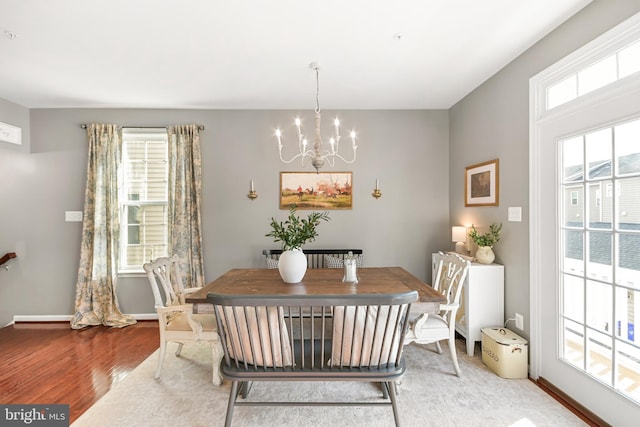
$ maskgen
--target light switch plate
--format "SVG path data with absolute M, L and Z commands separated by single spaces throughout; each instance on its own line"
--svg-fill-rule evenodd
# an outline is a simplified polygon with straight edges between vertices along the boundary
M 522 220 L 522 207 L 509 207 L 508 210 L 508 221 L 517 222 L 521 222 Z
M 68 222 L 82 222 L 83 218 L 83 212 L 81 211 L 65 211 L 65 221 Z

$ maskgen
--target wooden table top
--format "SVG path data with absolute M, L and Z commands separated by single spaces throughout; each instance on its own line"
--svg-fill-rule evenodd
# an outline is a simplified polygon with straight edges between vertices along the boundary
M 389 294 L 406 292 L 410 290 L 418 291 L 419 302 L 437 305 L 447 301 L 443 295 L 407 271 L 399 267 L 366 267 L 357 269 L 358 284 L 342 283 L 343 269 L 308 269 L 302 282 L 295 284 L 288 284 L 282 281 L 278 269 L 232 269 L 198 291 L 188 295 L 186 299 L 187 303 L 207 303 L 207 295 L 211 292 L 223 295 L 243 295 L 247 296 L 268 295 L 272 296 L 297 295 L 319 295 Z

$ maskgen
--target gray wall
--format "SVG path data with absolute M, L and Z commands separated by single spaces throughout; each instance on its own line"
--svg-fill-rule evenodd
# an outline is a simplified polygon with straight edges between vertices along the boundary
M 525 315 L 525 332 L 521 334 L 528 338 L 530 329 L 529 290 L 529 193 L 529 79 L 552 64 L 636 13 L 640 10 L 640 0 L 596 0 L 499 72 L 450 109 L 450 220 L 453 225 L 474 223 L 478 226 L 487 226 L 493 222 L 503 222 L 502 240 L 494 247 L 496 261 L 505 265 L 505 318 L 513 318 L 515 311 Z M 466 166 L 494 158 L 500 158 L 500 207 L 464 208 L 464 172 Z M 523 222 L 507 222 L 507 210 L 509 206 L 521 206 L 523 210 Z M 549 164 L 551 174 L 554 166 Z
M 13 251 L 18 254 L 9 271 L 0 270 L 0 326 L 9 323 L 15 315 L 68 315 L 73 313 L 80 244 L 81 223 L 64 222 L 64 211 L 83 209 L 87 150 L 86 131 L 80 128 L 81 123 L 109 122 L 132 126 L 161 126 L 180 123 L 200 123 L 207 129 L 201 134 L 203 161 L 203 210 L 205 273 L 208 281 L 234 267 L 264 267 L 261 249 L 279 247 L 265 236 L 271 216 L 284 218 L 288 212 L 278 208 L 279 171 L 302 171 L 300 164 L 284 165 L 278 159 L 274 129 L 291 124 L 296 111 L 135 110 L 113 109 L 27 109 L 8 103 L 0 104 L 0 120 L 30 128 L 30 150 L 0 143 L 0 231 L 0 255 Z M 306 247 L 358 247 L 364 249 L 366 266 L 400 266 L 430 282 L 430 254 L 442 248 L 450 249 L 449 226 L 448 150 L 449 128 L 448 111 L 339 111 L 342 123 L 357 130 L 359 139 L 358 160 L 353 165 L 337 164 L 333 171 L 353 171 L 353 210 L 330 211 L 331 221 L 320 226 L 318 240 Z M 152 298 L 147 280 L 139 277 L 119 279 L 118 293 L 122 311 L 135 314 L 153 312 Z M 259 197 L 253 202 L 246 197 L 250 180 L 254 180 Z M 377 200 L 370 196 L 378 177 L 383 196 Z M 328 125 L 335 112 L 325 111 L 323 115 Z M 312 122 L 312 112 L 301 112 L 308 122 Z

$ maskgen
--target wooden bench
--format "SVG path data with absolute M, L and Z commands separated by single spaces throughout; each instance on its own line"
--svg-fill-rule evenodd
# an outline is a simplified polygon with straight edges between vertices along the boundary
M 226 417 L 225 426 L 231 426 L 234 406 L 357 406 L 392 405 L 395 424 L 400 425 L 395 386 L 395 382 L 406 371 L 402 352 L 411 303 L 418 300 L 418 292 L 405 288 L 395 292 L 342 295 L 321 295 L 316 293 L 300 295 L 248 295 L 209 293 L 207 299 L 213 305 L 224 350 L 224 357 L 221 370 L 224 378 L 232 381 Z M 343 401 L 339 395 L 332 401 L 259 401 L 246 400 L 252 381 L 356 381 L 379 382 L 382 386 L 382 398 L 378 401 Z
M 362 256 L 364 250 L 360 249 L 304 249 L 303 252 L 307 257 L 308 264 L 308 268 L 325 268 L 329 267 L 325 263 L 325 255 L 332 256 L 343 260 L 350 253 L 355 256 Z M 279 258 L 283 251 L 278 249 L 266 249 L 261 252 L 266 258 L 276 260 Z

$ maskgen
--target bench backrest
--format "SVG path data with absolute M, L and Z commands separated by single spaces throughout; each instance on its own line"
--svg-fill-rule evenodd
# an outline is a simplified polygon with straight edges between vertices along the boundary
M 325 255 L 329 255 L 343 260 L 350 252 L 355 256 L 362 255 L 364 251 L 361 249 L 303 249 L 303 253 L 307 256 L 308 268 L 328 268 L 325 264 Z M 266 249 L 262 251 L 264 257 L 277 260 L 279 258 L 283 251 L 278 249 Z
M 398 294 L 380 294 L 325 296 L 236 296 L 209 294 L 208 301 L 213 304 L 218 324 L 218 330 L 224 350 L 223 372 L 230 373 L 236 378 L 251 378 L 251 374 L 302 378 L 332 376 L 379 378 L 397 377 L 404 372 L 402 352 L 411 303 L 417 300 L 417 294 L 414 290 Z

